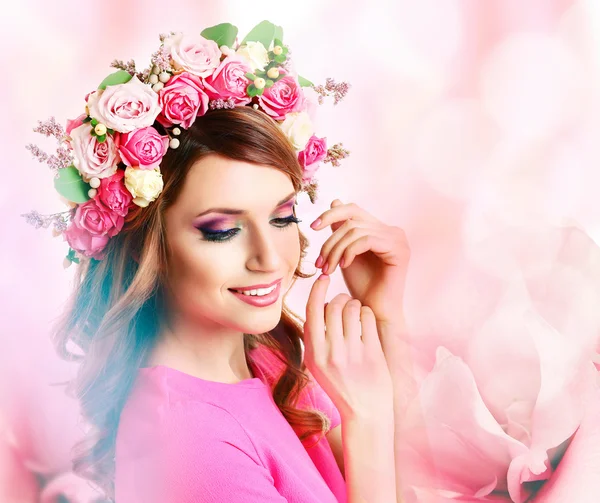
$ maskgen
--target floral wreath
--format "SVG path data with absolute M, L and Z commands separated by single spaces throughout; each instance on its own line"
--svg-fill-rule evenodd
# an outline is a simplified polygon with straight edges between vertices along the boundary
M 315 137 L 308 110 L 311 104 L 303 92 L 303 87 L 311 87 L 318 95 L 318 103 L 322 105 L 325 96 L 334 96 L 334 106 L 345 96 L 351 85 L 345 82 L 337 84 L 327 77 L 325 86 L 317 85 L 298 75 L 292 67 L 291 52 L 283 42 L 283 28 L 263 20 L 238 44 L 238 28 L 226 22 L 203 30 L 200 35 L 188 35 L 178 32 L 160 36 L 161 46 L 152 56 L 150 67 L 137 73 L 134 61 L 113 60 L 111 67 L 119 69 L 104 79 L 97 89 L 86 95 L 85 113 L 73 120 L 67 120 L 66 130 L 51 117 L 32 131 L 56 138 L 59 144 L 55 155 L 48 155 L 35 145 L 25 146 L 39 162 L 46 162 L 55 174 L 54 187 L 71 209 L 50 215 L 41 215 L 36 211 L 21 215 L 36 228 L 53 226 L 53 235 L 62 235 L 70 247 L 64 263 L 65 267 L 84 258 L 102 260 L 108 240 L 121 231 L 128 211 L 135 205 L 146 208 L 164 189 L 160 163 L 168 148 L 177 149 L 182 128 L 187 130 L 197 118 L 215 109 L 249 106 L 262 111 L 275 120 L 292 144 L 303 171 L 302 188 L 314 204 L 318 185 L 314 176 L 321 162 L 339 166 L 339 161 L 350 154 L 340 143 L 327 148 L 326 138 Z

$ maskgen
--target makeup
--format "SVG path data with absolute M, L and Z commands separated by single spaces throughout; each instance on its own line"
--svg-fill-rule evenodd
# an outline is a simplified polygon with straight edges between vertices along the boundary
M 266 307 L 274 304 L 278 300 L 281 290 L 281 281 L 279 281 L 273 291 L 263 296 L 253 295 L 247 295 L 231 290 L 229 290 L 232 294 L 242 301 L 246 303 L 255 307 Z

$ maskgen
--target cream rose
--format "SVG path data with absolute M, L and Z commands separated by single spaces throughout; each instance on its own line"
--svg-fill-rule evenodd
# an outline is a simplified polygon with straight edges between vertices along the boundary
M 220 64 L 222 54 L 216 42 L 205 38 L 200 35 L 188 35 L 181 33 L 177 33 L 168 37 L 164 41 L 165 48 L 169 49 L 174 67 L 179 70 L 183 70 L 202 78 L 209 77 Z
M 159 167 L 152 170 L 145 170 L 130 166 L 125 169 L 125 185 L 133 197 L 133 202 L 140 207 L 146 207 L 151 202 L 155 200 L 162 191 L 163 187 L 163 180 Z
M 296 150 L 304 150 L 309 140 L 312 136 L 314 132 L 314 128 L 311 119 L 307 112 L 293 112 L 287 114 L 284 121 L 280 125 L 281 128 L 293 145 Z
M 268 51 L 261 42 L 248 41 L 245 45 L 239 48 L 236 52 L 236 54 L 241 56 L 247 60 L 248 64 L 252 69 L 252 71 L 258 70 L 263 71 L 265 66 L 269 63 Z
M 139 129 L 151 126 L 160 112 L 157 93 L 135 76 L 126 83 L 111 86 L 107 86 L 105 90 L 99 90 L 89 95 L 87 103 L 89 110 L 89 115 L 110 128 L 121 133 L 127 133 Z

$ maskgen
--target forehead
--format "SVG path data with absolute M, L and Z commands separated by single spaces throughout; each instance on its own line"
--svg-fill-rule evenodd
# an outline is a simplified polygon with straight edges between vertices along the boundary
M 185 203 L 201 204 L 205 208 L 216 205 L 223 206 L 235 203 L 239 208 L 245 204 L 249 207 L 258 203 L 273 207 L 280 199 L 294 190 L 293 184 L 289 176 L 281 170 L 268 166 L 258 165 L 236 160 L 227 159 L 216 155 L 210 155 L 195 163 L 188 172 L 180 198 Z

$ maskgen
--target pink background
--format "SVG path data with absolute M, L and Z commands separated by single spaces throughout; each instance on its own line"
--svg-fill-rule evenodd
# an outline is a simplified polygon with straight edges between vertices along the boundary
M 315 206 L 303 194 L 298 211 L 302 229 L 312 242 L 305 271 L 314 271 L 314 260 L 330 231 L 313 232 L 308 226 L 335 198 L 359 204 L 386 223 L 404 227 L 413 251 L 406 293 L 406 313 L 416 347 L 423 351 L 423 373 L 430 371 L 435 352 L 423 350 L 442 346 L 466 359 L 465 346 L 487 321 L 506 334 L 520 320 L 498 306 L 500 297 L 518 306 L 535 306 L 565 339 L 581 346 L 591 359 L 598 347 L 600 291 L 600 204 L 597 197 L 600 184 L 600 5 L 593 0 L 401 0 L 354 2 L 311 0 L 292 2 L 249 0 L 158 2 L 154 1 L 50 2 L 29 0 L 4 6 L 0 21 L 3 52 L 1 147 L 3 154 L 0 206 L 2 213 L 1 276 L 0 431 L 9 432 L 5 450 L 0 443 L 0 494 L 9 481 L 22 480 L 22 491 L 29 492 L 26 472 L 12 462 L 16 445 L 34 460 L 29 468 L 56 474 L 68 471 L 68 445 L 80 430 L 75 405 L 47 383 L 66 379 L 75 369 L 54 357 L 47 330 L 67 298 L 74 268 L 64 270 L 61 264 L 68 248 L 61 238 L 52 238 L 50 229 L 37 231 L 18 215 L 34 209 L 46 214 L 65 210 L 53 189 L 50 169 L 34 160 L 24 146 L 32 142 L 51 152 L 55 143 L 31 131 L 38 121 L 54 115 L 61 124 L 83 112 L 84 97 L 110 72 L 112 59 L 134 59 L 142 70 L 159 44 L 158 34 L 174 30 L 194 32 L 225 21 L 237 25 L 242 37 L 263 18 L 282 26 L 300 74 L 318 84 L 330 77 L 353 84 L 348 96 L 335 108 L 330 101 L 319 108 L 318 132 L 332 143 L 342 141 L 352 154 L 338 169 L 327 165 L 319 172 L 320 196 Z M 297 283 L 287 302 L 302 316 L 312 280 Z M 555 278 L 556 296 L 547 296 L 548 286 L 535 290 L 528 278 Z M 345 289 L 339 270 L 334 274 L 330 298 Z M 519 353 L 521 338 L 506 338 L 513 352 Z M 512 280 L 525 278 L 526 296 Z

